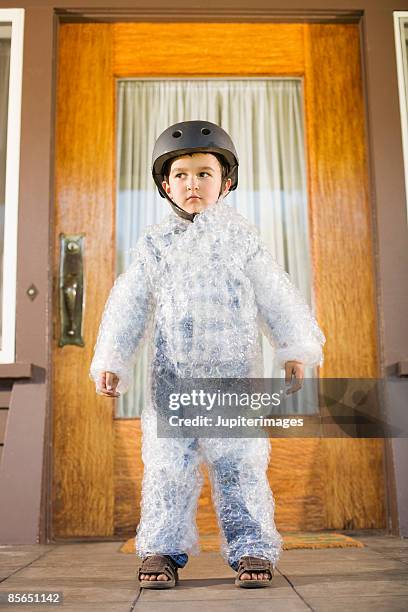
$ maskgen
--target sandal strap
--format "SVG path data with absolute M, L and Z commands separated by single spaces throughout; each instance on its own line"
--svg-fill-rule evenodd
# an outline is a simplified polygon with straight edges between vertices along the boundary
M 151 555 L 143 559 L 142 564 L 139 569 L 139 578 L 141 574 L 165 574 L 170 580 L 177 577 L 177 566 L 169 557 L 162 555 Z
M 240 559 L 238 567 L 238 576 L 241 576 L 242 573 L 254 571 L 265 572 L 269 572 L 272 578 L 273 574 L 273 567 L 271 561 L 268 560 L 250 556 L 245 556 Z

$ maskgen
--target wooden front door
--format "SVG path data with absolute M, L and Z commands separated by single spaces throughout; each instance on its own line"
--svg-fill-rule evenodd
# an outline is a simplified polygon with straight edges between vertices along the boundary
M 114 24 L 63 24 L 59 32 L 57 97 L 54 247 L 54 316 L 52 401 L 53 433 L 52 538 L 133 536 L 138 522 L 142 469 L 140 450 L 140 420 L 114 420 L 114 400 L 97 396 L 88 373 L 102 310 L 114 280 L 115 247 L 115 79 L 127 77 L 199 77 L 295 76 L 303 78 L 307 158 L 310 241 L 312 248 L 313 278 L 317 318 L 327 337 L 322 377 L 378 377 L 378 365 L 370 206 L 368 190 L 365 125 L 358 26 L 353 24 L 118 23 Z M 385 527 L 382 439 L 305 439 L 273 439 L 269 477 L 276 500 L 276 519 L 279 530 L 301 530 Z M 85 277 L 84 346 L 59 346 L 59 234 L 85 234 Z M 217 531 L 207 480 L 199 504 L 198 525 L 203 537 Z

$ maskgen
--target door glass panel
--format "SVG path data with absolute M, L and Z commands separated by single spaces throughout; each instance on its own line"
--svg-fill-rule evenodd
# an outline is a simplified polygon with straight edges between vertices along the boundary
M 402 133 L 405 174 L 406 198 L 407 221 L 408 219 L 408 12 L 404 11 L 394 11 L 394 23 L 396 42 L 396 49 L 399 93 L 400 103 L 400 113 Z
M 284 267 L 310 304 L 312 303 L 311 275 L 303 115 L 303 81 L 299 78 L 278 78 L 262 79 L 127 79 L 117 81 L 117 195 L 116 218 L 116 273 L 120 274 L 128 267 L 132 259 L 131 250 L 146 227 L 159 222 L 170 212 L 169 203 L 158 195 L 150 170 L 153 145 L 158 135 L 172 123 L 200 118 L 219 124 L 231 135 L 237 149 L 240 162 L 238 189 L 229 194 L 226 200 L 250 221 L 257 225 L 274 258 Z M 145 385 L 148 354 L 148 341 L 146 346 L 138 351 L 133 381 L 128 392 L 118 399 L 117 416 L 123 418 L 139 417 L 145 401 Z M 263 341 L 265 377 L 283 378 L 285 372 L 273 364 L 273 350 L 264 337 Z M 317 411 L 315 399 L 310 397 L 307 410 L 293 402 L 291 407 L 303 414 Z M 314 377 L 314 368 L 305 368 L 305 377 Z
M 10 61 L 11 39 L 11 23 L 0 23 L 0 264 L 0 346 L 2 346 L 2 326 L 3 318 L 2 314 L 3 278 L 4 233 L 5 209 L 6 167 L 7 135 L 8 106 L 9 96 Z

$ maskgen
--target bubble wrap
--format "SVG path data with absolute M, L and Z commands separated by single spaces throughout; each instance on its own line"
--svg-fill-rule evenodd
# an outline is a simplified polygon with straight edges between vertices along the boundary
M 325 339 L 305 300 L 281 266 L 277 264 L 260 239 L 257 229 L 225 202 L 221 201 L 211 205 L 191 223 L 172 212 L 162 223 L 148 228 L 138 242 L 130 268 L 116 279 L 104 309 L 89 375 L 97 384 L 100 373 L 106 370 L 114 372 L 120 377 L 118 392 L 127 392 L 135 358 L 135 352 L 146 329 L 150 316 L 154 316 L 155 347 L 153 360 L 159 374 L 161 362 L 166 365 L 170 362 L 180 376 L 204 377 L 262 376 L 260 328 L 267 334 L 275 349 L 275 357 L 282 368 L 287 360 L 298 360 L 309 366 L 323 363 L 322 347 Z
M 142 485 L 141 517 L 136 536 L 136 552 L 142 557 L 153 552 L 176 555 L 182 553 L 199 554 L 199 547 L 196 520 L 197 505 L 203 480 L 200 464 L 205 461 L 209 472 L 213 500 L 221 535 L 221 554 L 232 567 L 244 554 L 269 559 L 275 566 L 282 548 L 282 540 L 274 523 L 274 501 L 266 473 L 269 460 L 270 442 L 268 438 L 157 438 L 155 414 L 150 411 L 144 411 L 141 418 L 143 431 L 142 456 L 145 467 Z
M 150 351 L 147 401 L 142 414 L 142 455 L 145 467 L 142 489 L 142 512 L 136 540 L 138 554 L 143 556 L 149 552 L 172 554 L 198 551 L 195 515 L 201 480 L 199 465 L 202 458 L 207 462 L 212 484 L 213 499 L 224 540 L 223 553 L 231 565 L 244 554 L 267 558 L 275 563 L 281 548 L 281 540 L 274 523 L 274 502 L 266 477 L 270 441 L 264 438 L 158 439 L 155 404 L 160 385 L 174 377 L 263 377 L 261 330 L 265 332 L 275 348 L 276 359 L 282 368 L 287 360 L 298 360 L 309 366 L 323 363 L 322 347 L 325 339 L 305 300 L 281 266 L 276 263 L 261 241 L 257 229 L 221 199 L 189 222 L 172 212 L 159 224 L 148 228 L 137 243 L 131 265 L 116 280 L 105 306 L 90 369 L 90 378 L 95 381 L 98 391 L 101 372 L 110 371 L 119 376 L 118 392 L 125 393 L 128 389 L 137 349 L 143 336 L 148 338 Z

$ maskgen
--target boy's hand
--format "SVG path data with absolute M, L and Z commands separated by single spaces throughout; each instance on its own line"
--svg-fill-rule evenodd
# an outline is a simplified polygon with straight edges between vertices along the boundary
M 118 376 L 114 373 L 110 372 L 103 372 L 100 379 L 98 388 L 97 390 L 97 394 L 102 395 L 109 397 L 118 397 L 121 395 L 116 390 L 119 380 Z
M 304 375 L 304 367 L 302 362 L 296 361 L 287 361 L 285 364 L 285 384 L 292 384 L 292 376 L 294 376 L 294 381 L 292 385 L 286 392 L 288 394 L 293 393 L 297 391 L 302 387 Z

